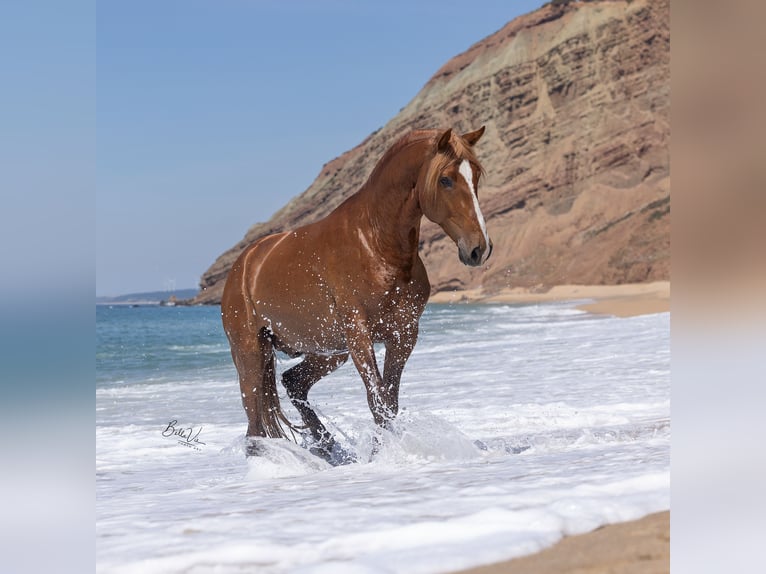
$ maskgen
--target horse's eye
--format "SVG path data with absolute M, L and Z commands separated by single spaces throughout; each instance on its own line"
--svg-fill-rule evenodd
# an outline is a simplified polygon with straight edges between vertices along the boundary
M 444 187 L 447 188 L 452 188 L 453 184 L 453 182 L 451 178 L 447 177 L 441 177 L 439 180 L 439 184 Z

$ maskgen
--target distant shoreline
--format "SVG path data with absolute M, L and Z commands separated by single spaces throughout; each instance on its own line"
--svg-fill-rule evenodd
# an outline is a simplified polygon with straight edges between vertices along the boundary
M 109 307 L 118 306 L 122 307 L 143 306 L 160 306 L 159 301 L 96 301 L 96 306 Z
M 170 291 L 160 291 L 138 292 L 112 296 L 96 296 L 96 306 L 121 305 L 138 305 L 142 306 L 151 305 L 155 305 L 172 300 L 179 304 L 188 304 L 200 291 L 195 288 L 188 288 L 184 289 L 177 289 Z
M 172 303 L 152 301 L 141 301 L 119 302 L 96 302 L 96 307 L 106 307 L 111 308 L 115 307 L 128 308 L 137 308 L 156 307 L 169 308 L 186 307 L 203 306 L 191 303 L 191 300 L 179 300 L 179 301 Z

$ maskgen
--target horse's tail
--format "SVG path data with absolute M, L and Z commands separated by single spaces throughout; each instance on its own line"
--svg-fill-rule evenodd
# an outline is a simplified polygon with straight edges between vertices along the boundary
M 295 432 L 306 428 L 292 423 L 282 410 L 278 393 L 276 379 L 276 359 L 270 335 L 265 331 L 261 333 L 261 348 L 264 355 L 263 383 L 254 391 L 260 394 L 258 402 L 262 407 L 260 411 L 261 424 L 265 436 L 273 438 L 287 438 L 296 442 Z M 285 425 L 289 431 L 289 437 L 285 429 Z

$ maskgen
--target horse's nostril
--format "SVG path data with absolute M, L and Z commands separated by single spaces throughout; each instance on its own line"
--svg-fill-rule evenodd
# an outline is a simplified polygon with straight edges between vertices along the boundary
M 471 261 L 475 263 L 479 261 L 481 257 L 481 251 L 479 247 L 475 247 L 472 251 L 470 255 Z

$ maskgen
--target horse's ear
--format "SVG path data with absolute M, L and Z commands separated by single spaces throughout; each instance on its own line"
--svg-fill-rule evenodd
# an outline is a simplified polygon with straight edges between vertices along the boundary
M 438 151 L 447 151 L 449 148 L 452 131 L 451 127 L 442 134 L 438 141 L 437 148 Z
M 482 136 L 485 131 L 485 126 L 483 126 L 478 129 L 472 132 L 467 133 L 461 136 L 468 144 L 472 147 L 477 143 Z

